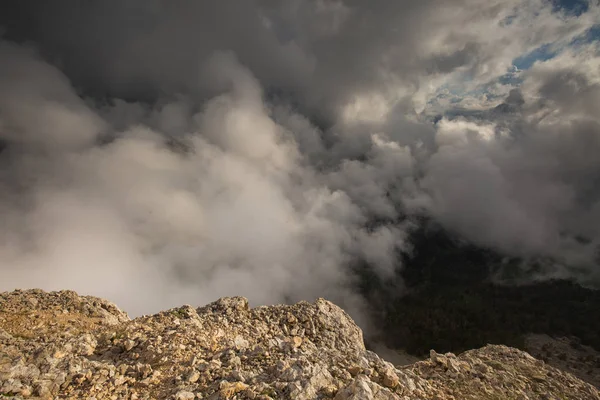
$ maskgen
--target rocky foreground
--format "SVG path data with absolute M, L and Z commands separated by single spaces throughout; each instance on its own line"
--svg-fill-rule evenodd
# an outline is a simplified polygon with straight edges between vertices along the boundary
M 365 349 L 361 331 L 343 310 L 322 298 L 313 304 L 302 302 L 295 305 L 249 308 L 245 298 L 225 298 L 201 308 L 186 306 L 131 320 L 113 304 L 99 298 L 79 296 L 71 291 L 46 293 L 37 289 L 0 294 L 0 397 L 19 399 L 264 399 L 450 399 L 548 399 L 600 399 L 600 393 L 596 388 L 521 351 L 503 346 L 488 346 L 459 355 L 431 353 L 430 359 L 398 368 Z

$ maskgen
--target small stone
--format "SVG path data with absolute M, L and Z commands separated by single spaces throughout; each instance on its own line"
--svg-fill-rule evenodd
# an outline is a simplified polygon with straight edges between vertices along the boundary
M 210 365 L 209 363 L 205 361 L 202 361 L 198 363 L 196 367 L 197 369 L 198 370 L 202 372 L 206 371 L 210 369 Z
M 239 350 L 243 350 L 249 347 L 249 342 L 241 336 L 239 335 L 235 337 L 234 342 L 235 348 Z
M 135 346 L 136 345 L 135 341 L 131 340 L 126 340 L 123 346 L 126 351 L 128 351 L 132 350 Z
M 242 373 L 238 370 L 234 370 L 230 373 L 229 378 L 229 379 L 234 381 L 245 382 L 245 379 Z
M 60 359 L 64 358 L 68 353 L 65 351 L 61 349 L 58 350 L 53 353 L 53 358 Z
M 237 382 L 231 383 L 225 382 L 227 383 L 222 384 L 220 388 L 220 393 L 222 397 L 226 398 L 230 398 L 234 395 L 239 392 L 244 391 L 249 387 L 248 385 L 241 382 Z
M 200 373 L 198 371 L 194 371 L 188 375 L 187 380 L 188 382 L 193 383 L 197 382 L 198 381 L 200 377 Z
M 295 336 L 294 336 L 291 341 L 292 346 L 293 348 L 297 348 L 301 346 L 303 342 L 303 340 L 301 337 Z
M 440 356 L 435 350 L 431 349 L 430 352 L 430 358 L 432 362 L 436 363 L 440 363 L 440 361 L 441 361 L 439 356 Z
M 382 376 L 382 381 L 383 385 L 389 388 L 395 388 L 399 383 L 399 379 L 397 375 L 392 369 L 388 368 L 388 369 L 384 370 Z
M 352 382 L 338 392 L 333 400 L 373 400 L 374 398 L 373 392 L 371 388 L 372 383 L 368 379 L 365 375 L 360 375 Z
M 52 382 L 47 380 L 43 380 L 39 382 L 38 382 L 34 392 L 34 394 L 42 398 L 51 398 L 53 393 L 52 392 Z
M 195 395 L 193 392 L 187 391 L 182 390 L 182 391 L 177 392 L 176 396 L 175 394 L 175 399 L 178 400 L 194 400 L 196 396 Z
M 32 395 L 32 391 L 30 387 L 29 386 L 25 386 L 21 388 L 20 393 L 21 396 L 28 397 Z
M 256 394 L 253 389 L 248 388 L 250 389 L 246 389 L 243 394 L 248 399 L 252 400 L 256 398 Z

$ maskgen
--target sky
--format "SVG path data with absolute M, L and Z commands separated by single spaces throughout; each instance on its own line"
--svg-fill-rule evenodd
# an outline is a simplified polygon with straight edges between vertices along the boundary
M 410 234 L 426 216 L 459 238 L 513 258 L 550 260 L 540 279 L 565 276 L 587 285 L 600 281 L 599 253 L 600 245 L 600 5 L 598 1 L 496 0 L 399 1 L 387 0 L 272 0 L 207 2 L 114 0 L 42 2 L 24 0 L 0 5 L 0 290 L 33 287 L 49 290 L 68 289 L 109 299 L 134 316 L 184 304 L 201 305 L 226 295 L 246 295 L 254 306 L 326 297 L 345 307 L 364 326 L 367 322 L 366 302 L 356 290 L 351 266 L 360 260 L 382 279 L 392 279 L 400 266 L 398 254 L 411 251 Z

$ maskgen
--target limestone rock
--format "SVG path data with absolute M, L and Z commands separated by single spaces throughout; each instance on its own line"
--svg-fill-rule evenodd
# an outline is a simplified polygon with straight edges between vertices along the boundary
M 63 399 L 263 399 L 409 400 L 492 399 L 600 399 L 598 390 L 567 373 L 555 369 L 521 351 L 502 346 L 488 346 L 459 355 L 431 353 L 430 359 L 397 368 L 365 348 L 361 331 L 347 314 L 329 301 L 320 298 L 313 304 L 303 302 L 293 305 L 262 306 L 250 310 L 247 300 L 241 297 L 225 298 L 196 309 L 188 305 L 132 320 L 115 306 L 101 299 L 79 295 L 69 291 L 47 293 L 40 290 L 23 290 L 0 294 L 0 395 L 8 398 Z

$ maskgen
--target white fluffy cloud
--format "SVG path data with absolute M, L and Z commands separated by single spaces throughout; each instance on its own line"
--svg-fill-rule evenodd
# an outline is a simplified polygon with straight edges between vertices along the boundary
M 70 288 L 111 298 L 135 315 L 186 302 L 200 304 L 224 295 L 244 294 L 257 303 L 272 303 L 326 295 L 359 312 L 360 300 L 350 287 L 351 279 L 345 267 L 353 255 L 362 255 L 390 271 L 398 238 L 393 232 L 367 232 L 364 213 L 343 191 L 330 189 L 302 159 L 292 134 L 273 120 L 263 99 L 260 84 L 231 54 L 216 54 L 208 63 L 210 72 L 226 90 L 205 103 L 185 120 L 185 105 L 171 103 L 140 118 L 136 108 L 116 103 L 113 110 L 96 110 L 77 97 L 63 75 L 28 52 L 15 52 L 12 46 L 4 45 L 1 54 L 4 65 L 26 66 L 38 75 L 9 76 L 10 91 L 3 91 L 1 101 L 9 105 L 0 114 L 7 133 L 3 138 L 11 143 L 4 160 L 2 216 L 6 221 L 0 253 L 3 277 L 2 289 L 33 286 L 49 289 Z M 189 130 L 179 133 L 180 152 L 169 148 L 160 126 L 184 126 Z M 118 121 L 131 120 L 123 130 L 115 131 L 110 116 L 119 116 Z M 96 139 L 109 131 L 114 139 L 100 146 Z
M 553 59 L 535 63 L 532 68 L 524 73 L 522 85 L 508 96 L 505 105 L 512 105 L 507 116 L 501 113 L 480 114 L 477 120 L 468 121 L 465 117 L 438 122 L 437 137 L 439 147 L 429 160 L 424 186 L 432 195 L 431 211 L 446 225 L 476 242 L 501 249 L 510 254 L 552 256 L 566 265 L 582 267 L 597 277 L 597 253 L 599 238 L 597 226 L 600 192 L 598 188 L 600 165 L 596 156 L 600 150 L 600 125 L 596 106 L 600 93 L 597 64 L 600 56 L 597 43 L 590 43 L 568 49 Z

